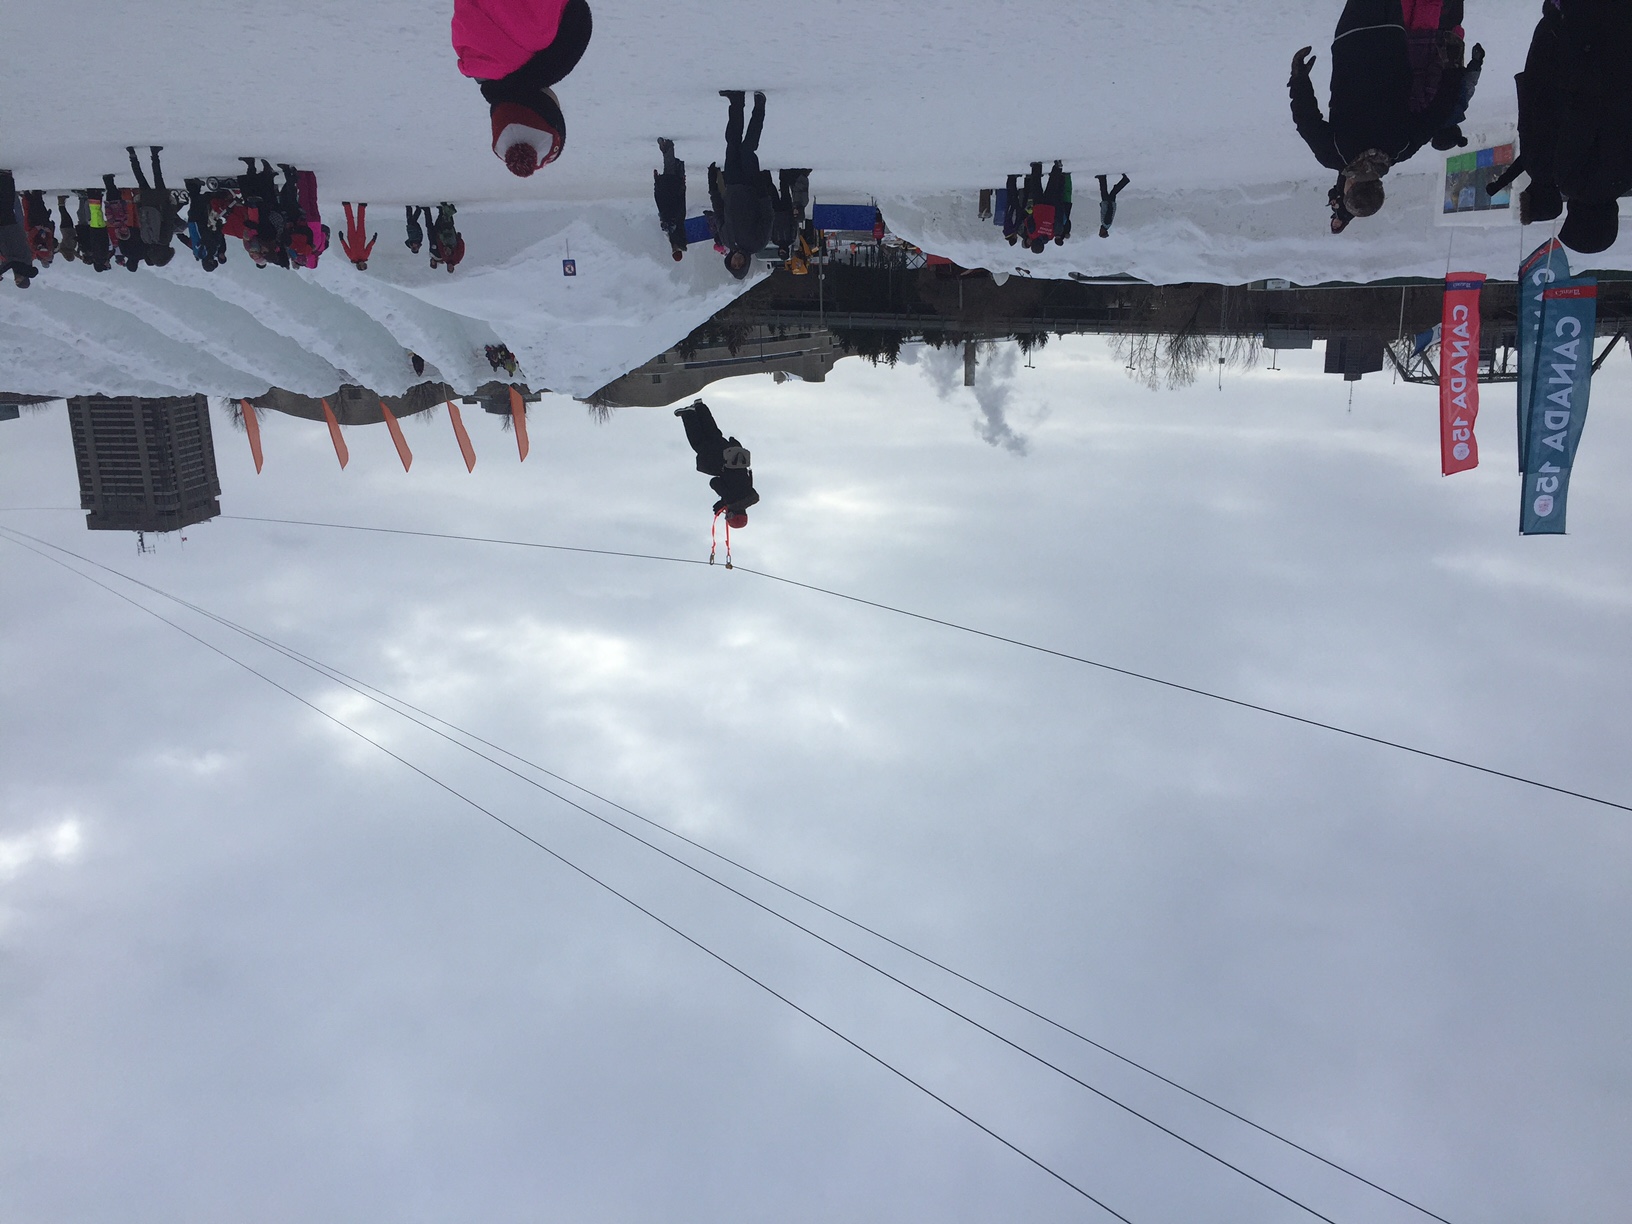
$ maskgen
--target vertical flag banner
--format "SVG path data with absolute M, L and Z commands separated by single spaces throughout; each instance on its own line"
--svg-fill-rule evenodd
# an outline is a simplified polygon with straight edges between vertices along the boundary
M 1534 384 L 1544 291 L 1551 284 L 1570 279 L 1567 251 L 1555 238 L 1535 249 L 1521 264 L 1518 277 L 1518 391 L 1517 414 L 1518 446 L 1517 462 L 1521 474 L 1525 469 L 1528 446 L 1526 432 L 1530 415 L 1530 399 Z
M 1588 410 L 1596 319 L 1596 281 L 1591 277 L 1556 282 L 1544 291 L 1528 417 L 1523 433 L 1527 441 L 1521 511 L 1521 534 L 1564 534 L 1570 474 Z
M 1442 474 L 1448 475 L 1476 468 L 1480 459 L 1474 429 L 1478 412 L 1478 373 L 1480 330 L 1480 299 L 1485 277 L 1480 273 L 1456 272 L 1446 277 L 1440 333 L 1440 426 Z

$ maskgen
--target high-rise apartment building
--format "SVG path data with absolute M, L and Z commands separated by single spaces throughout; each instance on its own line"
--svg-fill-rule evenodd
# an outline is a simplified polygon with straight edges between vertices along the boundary
M 213 518 L 220 513 L 218 479 L 206 396 L 199 395 L 173 398 L 79 397 L 67 400 L 81 492 L 81 504 L 90 530 L 171 531 Z

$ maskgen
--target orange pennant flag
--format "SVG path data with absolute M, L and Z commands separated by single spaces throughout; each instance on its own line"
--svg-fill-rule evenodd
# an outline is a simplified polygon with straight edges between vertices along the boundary
M 525 405 L 520 390 L 512 385 L 510 392 L 511 414 L 518 447 L 519 461 L 525 461 L 530 450 L 527 429 Z
M 345 469 L 349 461 L 349 451 L 343 439 L 338 422 L 328 401 L 325 397 L 321 402 L 330 435 L 341 469 Z
M 412 460 L 412 454 L 400 428 L 398 421 L 382 399 L 381 408 L 386 423 L 405 472 L 410 471 Z
M 461 454 L 467 467 L 467 472 L 473 472 L 476 460 L 475 454 L 459 408 L 449 399 L 447 404 L 453 428 Z
M 246 398 L 240 401 L 242 412 L 242 418 L 249 441 L 256 472 L 261 473 L 263 466 L 263 454 L 258 420 L 255 408 Z

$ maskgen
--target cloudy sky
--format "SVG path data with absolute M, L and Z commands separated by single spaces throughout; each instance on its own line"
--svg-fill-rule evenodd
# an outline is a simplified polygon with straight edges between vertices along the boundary
M 1457 1221 L 1616 1220 L 1628 1198 L 1628 816 L 720 569 L 218 519 L 139 558 L 128 535 L 88 534 L 76 510 L 0 519 L 276 637 L 809 893 Z M 0 1218 L 23 1221 L 1090 1219 L 1097 1210 L 933 1101 L 457 799 L 204 647 L 58 567 L 5 542 L 0 557 Z M 1519 538 L 1509 390 L 1487 396 L 1478 472 L 1438 476 L 1433 392 L 1369 375 L 1352 397 L 1307 354 L 1180 392 L 1147 392 L 1097 338 L 997 361 L 981 394 L 950 385 L 931 354 L 889 370 L 844 361 L 825 387 L 746 379 L 712 389 L 717 416 L 752 449 L 764 501 L 733 545 L 742 563 L 1632 802 L 1625 752 L 1632 703 L 1628 360 L 1618 353 L 1598 378 L 1564 538 Z M 593 871 L 1135 1220 L 1289 1221 L 1312 1218 L 542 793 L 190 612 L 99 574 Z M 466 476 L 445 416 L 405 424 L 416 462 L 405 477 L 382 429 L 350 430 L 351 468 L 338 472 L 320 425 L 269 416 L 264 475 L 219 412 L 215 436 L 227 515 L 305 518 L 706 558 L 709 493 L 667 411 L 626 410 L 598 427 L 572 402 L 550 396 L 535 410 L 526 465 L 489 417 L 473 420 L 480 463 Z M 1421 1218 L 742 876 L 743 886 L 1343 1223 Z M 61 406 L 0 425 L 0 506 L 65 508 L 77 500 L 68 426 Z

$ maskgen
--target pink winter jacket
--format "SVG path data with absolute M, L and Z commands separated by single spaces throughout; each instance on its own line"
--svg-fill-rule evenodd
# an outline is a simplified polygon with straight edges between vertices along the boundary
M 461 74 L 479 80 L 498 80 L 521 68 L 535 54 L 555 41 L 567 0 L 454 0 L 452 40 Z

